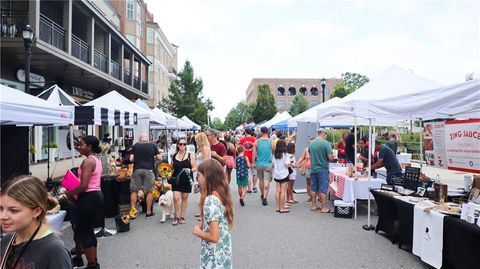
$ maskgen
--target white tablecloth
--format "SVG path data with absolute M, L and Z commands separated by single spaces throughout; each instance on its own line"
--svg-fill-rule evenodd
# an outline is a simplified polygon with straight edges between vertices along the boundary
M 385 179 L 377 178 L 372 178 L 370 181 L 366 178 L 360 178 L 357 180 L 351 177 L 347 177 L 344 173 L 340 173 L 335 171 L 330 171 L 335 177 L 337 184 L 337 190 L 334 194 L 341 199 L 346 202 L 352 202 L 356 199 L 360 199 L 365 200 L 370 199 L 374 199 L 372 195 L 370 195 L 369 189 L 372 188 L 373 189 L 382 187 L 380 185 L 386 183 Z
M 397 155 L 397 159 L 399 162 L 400 163 L 410 163 L 411 161 L 412 154 L 406 153 L 401 153 Z
M 66 215 L 66 211 L 65 210 L 61 210 L 56 214 L 50 215 L 46 215 L 47 220 L 48 222 L 52 227 L 55 231 L 60 232 L 63 224 L 64 219 Z
M 440 268 L 442 265 L 443 237 L 443 219 L 446 215 L 433 211 L 425 212 L 423 211 L 425 207 L 417 204 L 414 208 L 413 227 L 413 236 L 412 253 L 420 257 L 422 261 L 436 268 Z

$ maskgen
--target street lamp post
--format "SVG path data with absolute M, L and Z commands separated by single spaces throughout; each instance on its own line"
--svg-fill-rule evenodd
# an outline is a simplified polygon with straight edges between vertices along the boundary
M 322 92 L 322 103 L 325 102 L 325 91 L 326 83 L 327 83 L 326 79 L 322 78 L 320 82 L 321 82 Z
M 22 31 L 22 36 L 24 41 L 25 53 L 25 79 L 24 83 L 25 87 L 25 93 L 29 93 L 30 85 L 30 67 L 31 47 L 34 36 L 34 32 L 30 25 L 26 25 L 24 29 Z

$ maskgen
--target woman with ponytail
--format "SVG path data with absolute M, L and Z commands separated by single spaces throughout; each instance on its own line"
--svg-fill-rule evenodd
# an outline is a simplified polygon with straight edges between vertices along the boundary
M 102 164 L 100 160 L 96 155 L 101 152 L 99 145 L 99 140 L 94 136 L 86 136 L 81 138 L 76 149 L 80 154 L 86 157 L 82 163 L 78 170 L 78 174 L 80 181 L 80 185 L 76 188 L 67 192 L 63 198 L 72 200 L 75 195 L 79 195 L 76 202 L 77 208 L 77 214 L 78 220 L 77 227 L 74 232 L 74 236 L 76 247 L 76 256 L 73 260 L 75 266 L 83 266 L 82 253 L 85 253 L 88 263 L 87 268 L 100 268 L 97 259 L 97 241 L 94 232 L 96 217 L 103 206 L 103 195 L 100 189 L 102 169 Z
M 0 268 L 4 268 L 8 269 L 15 268 L 72 268 L 70 256 L 62 240 L 51 228 L 48 224 L 46 218 L 46 214 L 48 206 L 48 200 L 47 191 L 44 183 L 37 178 L 32 176 L 20 176 L 7 181 L 1 190 L 0 197 L 0 220 L 3 232 L 8 234 L 1 240 L 1 253 Z

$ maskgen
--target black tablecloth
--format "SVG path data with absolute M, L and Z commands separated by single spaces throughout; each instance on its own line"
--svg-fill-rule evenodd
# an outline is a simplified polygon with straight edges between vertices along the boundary
M 442 268 L 480 268 L 480 228 L 475 224 L 470 224 L 465 221 L 453 216 L 444 216 L 443 249 L 442 258 L 443 264 Z M 378 206 L 379 219 L 376 230 L 380 230 L 385 231 L 390 239 L 399 241 L 399 247 L 403 244 L 411 244 L 413 240 L 413 219 L 414 205 L 398 199 L 396 199 L 392 196 L 376 190 L 371 190 Z
M 118 213 L 118 205 L 115 201 L 115 197 L 114 186 L 116 182 L 113 177 L 107 176 L 102 176 L 101 179 L 101 189 L 104 197 L 103 212 L 103 217 L 106 218 L 115 217 Z
M 370 190 L 375 199 L 377 204 L 378 214 L 378 221 L 374 232 L 384 231 L 393 243 L 395 243 L 397 236 L 397 230 L 396 223 L 398 219 L 397 207 L 394 202 L 394 198 L 387 194 L 376 190 Z
M 470 224 L 463 220 L 450 216 L 444 217 L 443 257 L 443 268 L 463 268 L 480 268 L 480 228 L 475 224 Z

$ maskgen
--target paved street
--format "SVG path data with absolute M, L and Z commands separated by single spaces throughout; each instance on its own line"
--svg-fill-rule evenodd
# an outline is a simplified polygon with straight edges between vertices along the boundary
M 235 204 L 235 226 L 232 232 L 233 240 L 233 254 L 234 268 L 403 268 L 429 268 L 410 252 L 398 249 L 398 245 L 394 245 L 382 235 L 365 231 L 360 227 L 366 223 L 367 215 L 366 209 L 360 207 L 358 220 L 335 218 L 330 214 L 322 214 L 317 211 L 311 212 L 304 193 L 296 196 L 300 203 L 293 206 L 289 214 L 280 214 L 275 212 L 273 192 L 269 196 L 269 205 L 265 207 L 260 204 L 259 194 L 247 194 L 245 208 L 239 205 L 236 192 L 236 186 L 233 181 L 231 185 Z M 130 232 L 117 234 L 111 237 L 99 239 L 99 262 L 102 268 L 198 268 L 199 262 L 200 240 L 191 234 L 192 227 L 198 223 L 194 216 L 198 195 L 191 195 L 186 224 L 173 227 L 170 220 L 161 225 L 158 214 L 154 218 L 146 220 L 144 213 L 130 224 Z M 64 239 L 69 250 L 74 246 L 71 228 L 64 230 Z M 107 228 L 115 228 L 114 220 L 111 218 L 106 220 Z M 155 206 L 154 212 L 158 212 L 158 206 Z M 375 217 L 371 219 L 376 223 Z

